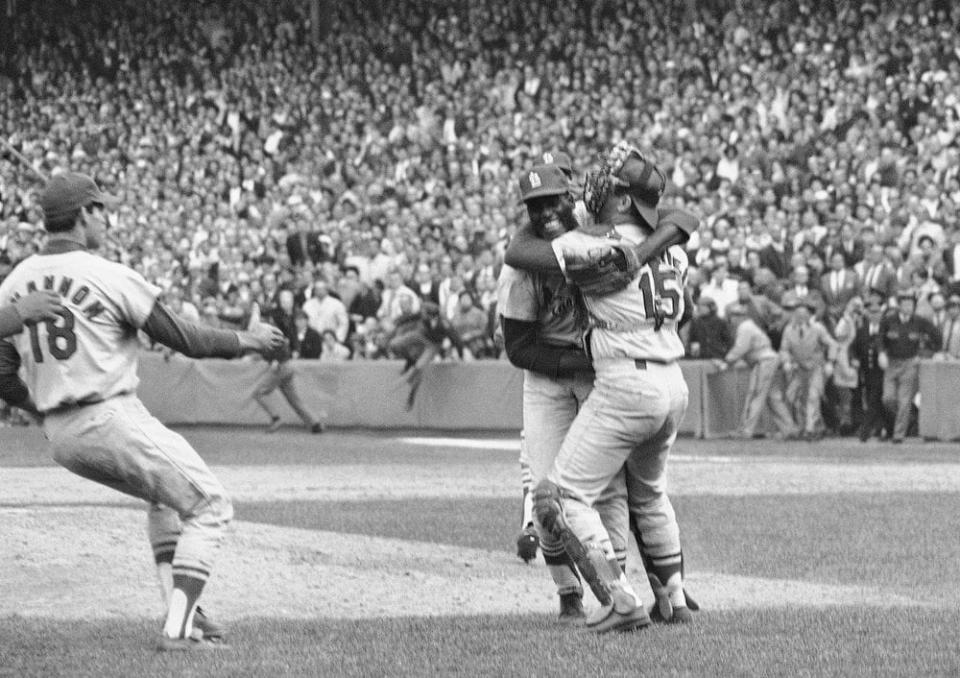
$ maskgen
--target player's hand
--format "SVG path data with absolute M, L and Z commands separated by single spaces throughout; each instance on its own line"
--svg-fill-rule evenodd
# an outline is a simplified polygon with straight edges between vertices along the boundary
M 833 375 L 834 371 L 834 365 L 831 361 L 824 364 L 823 370 L 825 378 L 829 379 Z
M 888 369 L 889 365 L 889 360 L 888 356 L 885 351 L 878 354 L 877 361 L 878 367 L 882 370 Z
M 41 290 L 30 293 L 12 303 L 25 326 L 45 320 L 55 320 L 59 317 L 58 313 L 64 308 L 59 295 L 51 291 Z
M 719 359 L 713 359 L 713 363 L 718 371 L 723 371 L 727 369 L 728 365 L 726 361 Z
M 244 347 L 262 354 L 268 354 L 280 350 L 283 346 L 285 337 L 281 330 L 271 325 L 263 323 L 259 323 L 246 332 L 241 334 L 241 345 Z M 250 341 L 245 347 L 243 339 L 245 337 Z

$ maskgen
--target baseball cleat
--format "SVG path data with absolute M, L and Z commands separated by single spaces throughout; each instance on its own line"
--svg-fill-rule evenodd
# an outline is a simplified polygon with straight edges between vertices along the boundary
M 163 652 L 182 652 L 201 651 L 222 650 L 231 649 L 231 647 L 222 641 L 212 640 L 203 638 L 199 639 L 193 637 L 185 638 L 172 638 L 162 635 L 158 643 L 157 650 Z
M 572 625 L 579 625 L 583 623 L 586 617 L 582 603 L 582 596 L 578 593 L 574 592 L 560 595 L 560 611 L 557 620 L 563 624 Z
M 271 422 L 268 426 L 267 431 L 271 433 L 275 432 L 281 428 L 281 420 L 279 416 L 272 416 Z
M 310 428 L 310 432 L 313 434 L 317 434 L 325 432 L 325 427 L 323 423 L 318 422 L 313 424 Z
M 528 525 L 517 538 L 517 555 L 527 563 L 536 558 L 538 547 L 539 549 L 539 537 L 535 527 L 532 525 Z
M 653 623 L 662 624 L 688 624 L 693 622 L 693 615 L 689 607 L 683 606 L 671 607 L 671 615 L 669 618 L 665 617 L 661 610 L 659 605 L 654 604 L 649 613 L 649 617 Z
M 598 634 L 602 634 L 612 631 L 625 632 L 645 627 L 651 625 L 651 619 L 643 605 L 639 604 L 635 597 L 621 587 L 616 587 L 612 592 L 612 604 L 602 606 L 586 618 L 585 625 L 588 629 Z
M 193 632 L 195 636 L 198 632 L 201 638 L 209 640 L 218 640 L 222 641 L 226 634 L 226 629 L 212 620 L 203 610 L 200 606 L 197 606 L 194 613 L 193 624 Z

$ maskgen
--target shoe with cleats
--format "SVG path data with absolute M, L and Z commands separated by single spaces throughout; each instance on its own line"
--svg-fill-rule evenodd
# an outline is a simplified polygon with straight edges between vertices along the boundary
M 523 529 L 517 540 L 517 556 L 528 563 L 536 558 L 539 545 L 539 537 L 535 527 L 533 525 L 529 525 Z
M 582 603 L 582 597 L 580 593 L 573 592 L 560 595 L 560 609 L 558 619 L 561 623 L 571 625 L 579 625 L 584 623 L 586 616 Z
M 688 600 L 688 605 L 678 606 L 672 605 L 668 598 L 663 597 L 656 600 L 649 613 L 650 618 L 653 623 L 662 624 L 688 624 L 693 622 L 693 617 L 692 610 L 699 610 L 699 605 L 692 600 Z
M 222 626 L 218 624 L 209 617 L 200 606 L 197 606 L 194 613 L 193 624 L 193 635 L 207 640 L 222 641 L 226 635 L 226 629 Z
M 602 606 L 586 618 L 585 625 L 588 629 L 598 634 L 602 634 L 612 631 L 625 632 L 645 627 L 651 624 L 651 620 L 644 606 L 640 604 L 633 594 L 621 587 L 615 587 L 611 592 L 611 604 Z

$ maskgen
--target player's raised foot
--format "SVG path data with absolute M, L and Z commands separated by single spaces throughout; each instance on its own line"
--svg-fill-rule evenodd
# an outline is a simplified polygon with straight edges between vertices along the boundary
M 311 434 L 319 434 L 325 432 L 325 425 L 319 422 L 315 422 L 310 428 Z
M 218 624 L 199 606 L 197 606 L 194 613 L 193 624 L 193 635 L 204 639 L 222 641 L 226 635 L 226 630 L 222 625 Z
M 157 650 L 161 652 L 180 652 L 207 651 L 228 650 L 232 647 L 220 640 L 190 637 L 186 638 L 171 638 L 162 634 L 157 646 Z
M 280 429 L 281 425 L 281 421 L 280 417 L 276 415 L 272 417 L 271 422 L 268 426 L 267 430 L 269 433 L 273 433 Z
M 538 547 L 539 549 L 539 537 L 535 527 L 533 525 L 529 525 L 523 529 L 517 540 L 517 556 L 527 563 L 536 558 Z
M 613 631 L 623 632 L 630 631 L 651 625 L 651 619 L 645 608 L 632 593 L 620 586 L 616 586 L 611 592 L 611 604 L 602 606 L 586 617 L 585 625 L 590 631 L 601 634 Z
M 575 592 L 564 594 L 559 595 L 560 603 L 560 609 L 558 617 L 558 621 L 563 624 L 570 625 L 579 625 L 584 623 L 586 616 L 582 603 L 582 594 Z

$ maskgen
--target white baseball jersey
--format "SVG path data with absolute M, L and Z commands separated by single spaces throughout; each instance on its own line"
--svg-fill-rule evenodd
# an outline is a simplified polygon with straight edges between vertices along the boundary
M 582 327 L 575 294 L 561 275 L 544 275 L 527 272 L 504 265 L 498 280 L 498 313 L 505 318 L 528 322 L 537 322 L 540 328 L 539 337 L 545 343 L 558 346 L 581 345 Z
M 686 282 L 688 263 L 686 254 L 680 246 L 672 246 L 664 253 L 655 269 L 647 265 L 642 267 L 633 282 L 618 292 L 601 297 L 584 295 L 584 301 L 589 315 L 591 356 L 595 360 L 615 358 L 644 359 L 659 362 L 672 362 L 684 356 L 684 347 L 678 333 L 678 323 L 684 311 L 684 286 Z M 611 244 L 611 236 L 597 236 L 574 230 L 552 241 L 553 248 L 562 269 L 566 270 L 566 259 L 588 259 L 590 252 Z M 617 236 L 634 243 L 642 241 L 643 235 L 637 227 L 617 226 Z M 657 310 L 663 319 L 662 328 L 654 331 Z
M 16 267 L 0 286 L 0 304 L 5 304 L 37 289 L 53 290 L 59 294 L 65 307 L 56 323 L 49 321 L 27 327 L 18 335 L 9 339 L 16 347 L 21 358 L 25 382 L 39 410 L 46 411 L 65 405 L 101 401 L 122 393 L 134 393 L 139 383 L 137 374 L 138 332 L 152 311 L 160 290 L 131 269 L 83 250 L 54 254 L 33 255 Z

